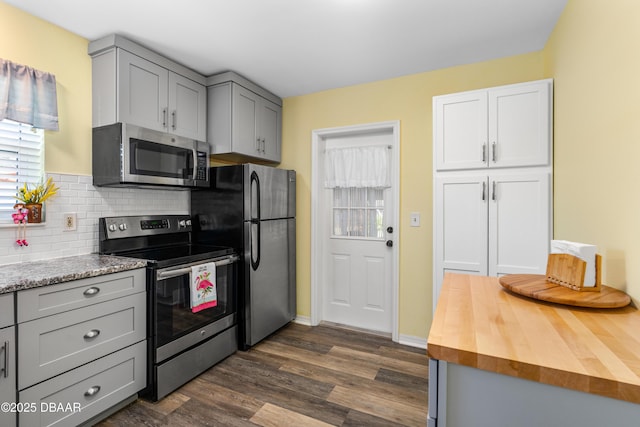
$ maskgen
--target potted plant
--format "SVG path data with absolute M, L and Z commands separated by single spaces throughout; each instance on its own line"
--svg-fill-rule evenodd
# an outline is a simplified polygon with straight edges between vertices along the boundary
M 40 223 L 42 220 L 42 205 L 45 200 L 56 194 L 59 189 L 53 182 L 51 177 L 46 182 L 40 181 L 35 187 L 31 188 L 28 183 L 25 183 L 23 187 L 19 189 L 15 199 L 25 204 L 25 206 L 28 210 L 28 223 Z

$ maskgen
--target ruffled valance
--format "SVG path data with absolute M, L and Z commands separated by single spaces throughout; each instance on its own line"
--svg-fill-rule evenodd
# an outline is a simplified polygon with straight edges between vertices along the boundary
M 49 130 L 58 130 L 58 118 L 56 88 L 56 80 L 53 74 L 41 71 L 0 58 L 0 120 L 9 119 L 17 122 L 29 124 L 37 128 Z
M 340 187 L 345 188 L 390 188 L 390 154 L 391 150 L 387 145 L 379 146 L 332 148 L 327 149 L 325 155 L 325 188 L 332 188 Z

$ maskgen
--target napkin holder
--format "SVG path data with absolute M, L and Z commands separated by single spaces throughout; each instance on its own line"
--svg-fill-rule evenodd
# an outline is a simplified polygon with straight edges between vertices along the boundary
M 549 254 L 546 272 L 546 281 L 563 286 L 576 291 L 587 292 L 600 292 L 601 288 L 601 256 L 596 253 L 595 262 L 595 269 L 596 273 L 595 286 L 589 287 L 584 287 L 584 279 L 587 262 L 573 255 L 562 253 L 556 254 Z

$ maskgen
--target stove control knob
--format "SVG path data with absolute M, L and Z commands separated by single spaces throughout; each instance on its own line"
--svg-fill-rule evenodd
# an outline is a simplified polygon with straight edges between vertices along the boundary
M 121 223 L 119 226 L 119 228 L 122 232 L 123 231 L 127 230 L 127 225 L 125 223 Z
M 109 231 L 114 232 L 118 229 L 117 228 L 116 224 L 110 224 L 108 227 Z
M 190 219 L 188 219 L 187 221 L 186 219 L 186 224 L 187 226 L 191 226 L 192 224 Z
M 178 225 L 179 225 L 180 228 L 186 227 L 186 221 L 184 220 L 180 220 Z

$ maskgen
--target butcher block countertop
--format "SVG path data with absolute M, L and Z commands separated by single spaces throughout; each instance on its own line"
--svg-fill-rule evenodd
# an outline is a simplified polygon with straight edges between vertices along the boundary
M 493 372 L 640 404 L 640 312 L 632 306 L 615 309 L 597 309 L 573 307 L 545 302 L 514 294 L 502 288 L 497 278 L 447 273 L 445 276 L 428 340 L 428 354 L 431 358 Z

